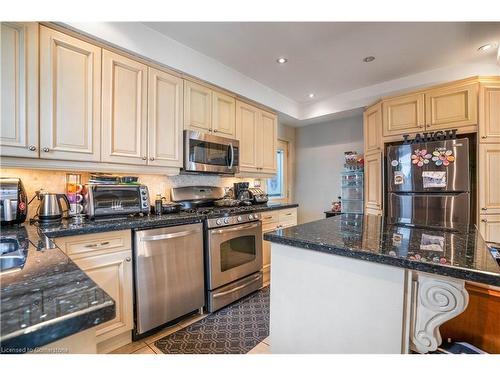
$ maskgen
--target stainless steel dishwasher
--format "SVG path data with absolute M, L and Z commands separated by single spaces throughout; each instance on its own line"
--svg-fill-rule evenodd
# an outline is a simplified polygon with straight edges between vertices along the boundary
M 203 250 L 203 229 L 201 223 L 137 231 L 134 242 L 135 300 L 136 324 L 134 336 L 138 336 L 157 327 L 204 306 L 204 273 Z

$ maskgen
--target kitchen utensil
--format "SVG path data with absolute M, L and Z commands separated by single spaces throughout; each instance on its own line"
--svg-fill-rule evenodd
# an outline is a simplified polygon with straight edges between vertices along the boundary
M 45 223 L 51 223 L 60 221 L 63 217 L 63 213 L 68 213 L 70 208 L 70 204 L 68 199 L 65 194 L 50 193 L 41 191 L 38 195 L 40 202 L 38 209 L 38 217 L 40 222 Z M 61 201 L 65 202 L 66 207 L 62 206 Z

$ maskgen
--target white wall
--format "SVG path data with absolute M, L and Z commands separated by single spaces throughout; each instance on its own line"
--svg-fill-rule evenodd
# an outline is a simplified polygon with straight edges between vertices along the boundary
M 299 204 L 298 217 L 299 223 L 325 218 L 323 211 L 331 208 L 331 202 L 341 195 L 341 183 L 340 174 L 343 170 L 344 158 L 344 151 L 352 151 L 363 152 L 363 115 L 357 115 L 353 117 L 335 120 L 330 122 L 297 128 L 296 158 L 295 201 Z

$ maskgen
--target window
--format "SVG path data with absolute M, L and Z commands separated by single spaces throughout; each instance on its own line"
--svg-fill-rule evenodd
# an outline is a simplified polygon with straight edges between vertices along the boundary
M 277 173 L 274 177 L 267 180 L 267 193 L 270 200 L 278 201 L 287 202 L 289 197 L 288 196 L 289 185 L 288 184 L 288 151 L 289 143 L 284 141 L 280 140 L 278 141 L 277 156 Z

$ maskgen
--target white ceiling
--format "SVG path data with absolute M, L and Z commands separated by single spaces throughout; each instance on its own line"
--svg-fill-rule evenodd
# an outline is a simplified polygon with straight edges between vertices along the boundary
M 252 78 L 302 105 L 317 103 L 326 98 L 421 72 L 462 63 L 495 63 L 497 57 L 496 48 L 480 53 L 476 49 L 484 43 L 500 41 L 500 23 L 443 22 L 439 23 L 390 23 L 386 22 L 368 23 L 326 22 L 322 23 L 288 22 L 226 22 L 149 22 L 144 24 L 157 31 Z M 279 66 L 275 61 L 280 55 L 288 58 L 288 63 Z M 371 55 L 376 57 L 375 62 L 365 63 L 361 59 Z M 314 99 L 307 98 L 310 92 L 316 93 Z

